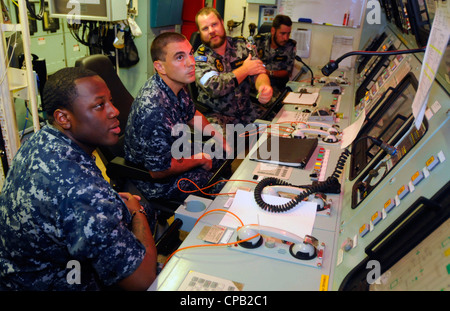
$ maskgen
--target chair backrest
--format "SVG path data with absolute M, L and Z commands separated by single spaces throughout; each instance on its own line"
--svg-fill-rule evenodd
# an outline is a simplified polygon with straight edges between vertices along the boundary
M 272 23 L 270 22 L 266 22 L 262 24 L 261 25 L 258 30 L 258 34 L 266 33 L 270 32 L 272 27 Z
M 114 103 L 115 107 L 119 110 L 120 114 L 118 118 L 120 122 L 121 133 L 124 133 L 125 128 L 132 103 L 134 99 L 132 95 L 128 91 L 120 79 L 111 61 L 107 56 L 100 54 L 94 54 L 77 60 L 74 67 L 82 67 L 96 72 L 105 82 L 110 90 Z
M 210 108 L 198 102 L 198 86 L 197 86 L 195 81 L 189 84 L 188 85 L 188 90 L 193 101 L 196 107 L 201 113 L 206 114 L 212 111 L 211 110 Z M 198 48 L 202 43 L 200 37 L 200 35 L 198 31 L 194 32 L 193 32 L 190 38 L 190 42 L 195 52 Z
M 80 67 L 92 70 L 98 74 L 105 82 L 110 90 L 114 102 L 114 106 L 120 111 L 118 118 L 120 122 L 121 134 L 119 142 L 113 146 L 100 146 L 97 150 L 100 156 L 105 163 L 109 163 L 116 157 L 123 157 L 124 153 L 123 149 L 124 133 L 131 106 L 134 99 L 123 84 L 118 75 L 111 61 L 107 56 L 100 54 L 94 54 L 77 60 L 75 63 L 75 67 Z
M 195 52 L 201 44 L 202 44 L 199 32 L 197 31 L 191 34 L 190 40 L 189 40 L 194 50 Z

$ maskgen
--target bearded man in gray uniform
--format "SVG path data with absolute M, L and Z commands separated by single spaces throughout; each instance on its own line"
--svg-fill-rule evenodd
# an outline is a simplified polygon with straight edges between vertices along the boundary
M 197 50 L 195 54 L 196 66 L 196 82 L 199 87 L 199 101 L 212 109 L 214 113 L 206 115 L 209 120 L 220 124 L 224 127 L 227 124 L 249 124 L 262 115 L 265 111 L 263 107 L 251 102 L 250 93 L 253 84 L 258 92 L 258 102 L 264 105 L 271 100 L 273 91 L 263 63 L 257 58 L 254 47 L 243 38 L 232 38 L 226 36 L 222 16 L 213 8 L 203 8 L 196 14 L 196 23 L 203 43 Z
M 285 15 L 277 15 L 273 21 L 270 33 L 257 34 L 254 38 L 258 55 L 258 56 L 265 65 L 266 67 L 266 72 L 269 76 L 271 84 L 274 90 L 275 95 L 281 93 L 284 89 L 288 81 L 293 69 L 296 53 L 296 41 L 291 39 L 290 38 L 292 23 L 291 19 Z

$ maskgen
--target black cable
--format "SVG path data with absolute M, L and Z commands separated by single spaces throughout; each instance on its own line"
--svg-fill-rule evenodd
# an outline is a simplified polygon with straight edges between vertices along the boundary
M 335 62 L 339 62 L 343 60 L 345 58 L 349 56 L 358 55 L 365 55 L 378 56 L 391 55 L 408 54 L 412 53 L 425 52 L 425 47 L 420 48 L 406 50 L 402 50 L 382 51 L 378 52 L 374 51 L 355 51 L 349 52 L 345 54 L 338 58 Z
M 241 36 L 243 36 L 243 33 L 244 27 L 246 16 L 246 7 L 243 7 L 244 12 L 243 15 L 243 19 L 241 23 Z
M 340 193 L 341 186 L 339 182 L 339 179 L 343 171 L 346 161 L 352 152 L 346 147 L 339 157 L 333 173 L 324 182 L 320 182 L 307 186 L 297 186 L 280 179 L 272 177 L 266 178 L 260 181 L 256 186 L 254 190 L 254 198 L 259 207 L 267 211 L 277 213 L 285 212 L 291 209 L 310 195 L 317 192 L 332 193 Z M 262 193 L 264 188 L 268 186 L 276 186 L 274 185 L 287 186 L 292 186 L 305 189 L 305 191 L 297 196 L 287 203 L 279 205 L 275 205 L 267 203 L 262 199 Z M 363 136 L 355 141 L 352 146 L 364 139 L 370 139 L 381 148 L 389 154 L 395 154 L 396 148 L 389 145 L 376 138 L 369 136 Z M 394 153 L 389 152 L 393 149 Z
M 382 52 L 370 51 L 355 51 L 349 52 L 343 55 L 334 61 L 331 61 L 324 66 L 321 70 L 322 74 L 326 76 L 328 76 L 335 71 L 338 67 L 340 62 L 347 57 L 355 55 L 363 55 L 378 56 L 406 54 L 422 52 L 425 52 L 425 47 L 422 48 L 406 50 L 380 51 Z
M 26 0 L 26 5 L 31 17 L 36 19 L 38 20 L 42 20 L 44 15 L 44 9 L 45 7 L 44 0 L 40 0 L 40 7 L 39 14 L 36 15 L 34 7 L 35 6 L 30 4 L 29 0 Z
M 84 36 L 86 24 L 86 21 L 81 21 L 81 24 L 75 24 L 77 23 L 72 24 L 68 23 L 68 27 L 70 31 L 70 32 L 76 41 L 86 46 L 90 46 L 90 43 L 86 40 L 85 40 Z M 79 34 L 81 26 L 82 28 L 83 26 L 83 35 L 81 38 Z
M 310 71 L 311 75 L 311 86 L 315 85 L 314 84 L 314 75 L 311 69 L 307 64 L 303 62 L 302 58 L 296 54 L 295 59 L 300 62 Z

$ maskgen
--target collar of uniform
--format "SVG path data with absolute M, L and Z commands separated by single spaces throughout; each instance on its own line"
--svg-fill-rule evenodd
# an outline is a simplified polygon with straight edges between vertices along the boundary
M 173 91 L 165 82 L 158 73 L 155 73 L 154 78 L 156 83 L 162 91 L 163 91 L 168 94 L 169 97 L 173 100 L 178 100 L 186 96 L 186 93 L 183 87 L 178 94 L 178 98 Z
M 271 45 L 272 41 L 272 37 L 271 36 L 269 41 L 268 39 L 269 44 L 268 45 L 270 50 L 273 50 L 277 52 L 279 51 L 283 51 L 285 49 L 286 45 L 284 46 L 276 46 L 278 47 L 274 49 L 274 47 L 273 49 Z
M 255 35 L 255 41 L 257 42 L 257 46 L 261 47 L 259 48 L 263 48 L 266 50 L 270 51 L 271 47 L 271 43 L 272 37 L 271 33 L 264 33 L 260 34 L 259 33 L 256 37 Z
M 95 161 L 95 157 L 93 154 L 89 154 L 85 151 L 74 141 L 62 132 L 57 128 L 51 124 L 47 124 L 40 129 L 48 135 L 52 135 L 64 141 L 74 149 L 78 152 L 87 156 L 87 158 L 91 159 Z

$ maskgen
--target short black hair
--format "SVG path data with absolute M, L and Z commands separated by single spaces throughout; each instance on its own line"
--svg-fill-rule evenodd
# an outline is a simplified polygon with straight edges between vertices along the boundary
M 166 45 L 173 42 L 182 42 L 188 39 L 183 35 L 183 34 L 175 32 L 164 32 L 157 36 L 153 41 L 151 45 L 150 51 L 153 62 L 160 60 L 165 61 L 166 52 L 165 49 Z
M 42 102 L 43 109 L 46 113 L 50 123 L 54 122 L 53 113 L 58 109 L 63 108 L 72 111 L 72 104 L 78 95 L 75 81 L 81 78 L 99 75 L 93 71 L 79 67 L 68 67 L 59 70 L 50 76 L 44 87 Z
M 274 29 L 279 29 L 281 25 L 285 25 L 289 27 L 293 26 L 292 25 L 292 22 L 289 16 L 283 15 L 280 14 L 275 17 L 272 23 L 272 27 L 276 28 Z

